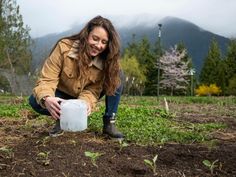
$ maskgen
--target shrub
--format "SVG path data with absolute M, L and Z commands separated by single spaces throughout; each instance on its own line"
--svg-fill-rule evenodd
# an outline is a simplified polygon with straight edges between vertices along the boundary
M 196 94 L 199 96 L 207 96 L 205 95 L 209 96 L 214 95 L 218 95 L 222 92 L 220 88 L 221 87 L 219 87 L 215 84 L 210 84 L 209 86 L 202 84 L 204 85 L 200 85 L 197 89 L 195 89 Z

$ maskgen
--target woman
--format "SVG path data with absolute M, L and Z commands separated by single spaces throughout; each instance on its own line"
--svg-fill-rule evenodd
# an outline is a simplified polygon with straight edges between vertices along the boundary
M 122 89 L 120 78 L 120 68 L 119 64 L 120 50 L 120 44 L 118 35 L 111 22 L 107 19 L 100 16 L 97 16 L 87 23 L 87 24 L 78 34 L 59 40 L 52 51 L 50 55 L 46 60 L 44 64 L 39 78 L 33 91 L 33 95 L 30 95 L 29 102 L 33 109 L 41 114 L 50 115 L 56 120 L 56 124 L 53 129 L 48 133 L 52 136 L 57 136 L 64 132 L 60 128 L 60 102 L 66 99 L 73 99 L 78 98 L 87 102 L 88 108 L 88 115 L 91 113 L 100 97 L 106 94 L 106 109 L 103 118 L 103 133 L 115 138 L 123 138 L 123 135 L 115 128 L 115 117 L 120 99 L 120 96 Z

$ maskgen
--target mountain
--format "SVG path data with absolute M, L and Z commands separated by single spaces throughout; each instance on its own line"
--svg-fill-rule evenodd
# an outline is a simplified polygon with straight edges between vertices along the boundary
M 200 71 L 203 64 L 204 59 L 206 56 L 212 39 L 215 38 L 218 43 L 223 55 L 226 53 L 226 50 L 229 39 L 210 32 L 205 30 L 190 22 L 185 20 L 173 17 L 166 17 L 158 21 L 152 20 L 154 19 L 145 22 L 135 23 L 131 21 L 127 24 L 122 26 L 116 26 L 121 38 L 122 48 L 125 48 L 130 41 L 131 43 L 133 34 L 135 34 L 136 42 L 144 37 L 148 38 L 151 44 L 154 44 L 158 37 L 158 28 L 157 24 L 161 23 L 162 25 L 161 45 L 166 49 L 170 48 L 169 47 L 181 42 L 186 46 L 187 50 L 193 61 L 194 66 L 198 74 Z M 34 46 L 32 47 L 33 59 L 32 66 L 32 70 L 34 70 L 40 66 L 41 66 L 44 60 L 57 40 L 63 37 L 71 35 L 77 33 L 81 30 L 83 25 L 79 25 L 81 26 L 76 26 L 70 30 L 62 33 L 56 34 L 52 34 L 48 35 L 38 38 L 34 39 Z

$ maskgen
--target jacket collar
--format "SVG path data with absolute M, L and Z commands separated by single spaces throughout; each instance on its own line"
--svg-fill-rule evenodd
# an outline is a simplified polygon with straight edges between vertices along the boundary
M 67 55 L 71 58 L 75 59 L 76 61 L 78 59 L 77 56 L 79 41 L 77 40 L 73 42 L 72 46 L 69 51 Z
M 69 51 L 67 55 L 69 55 L 67 56 L 76 60 L 78 59 L 77 54 L 78 53 L 78 49 L 79 41 L 77 40 L 73 42 L 72 46 Z M 104 66 L 104 61 L 98 56 L 94 58 L 89 65 L 90 68 L 93 65 L 98 68 L 98 69 L 103 70 Z

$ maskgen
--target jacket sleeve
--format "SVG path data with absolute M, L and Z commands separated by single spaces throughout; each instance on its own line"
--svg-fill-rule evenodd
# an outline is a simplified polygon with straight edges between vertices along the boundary
M 59 81 L 59 77 L 62 67 L 63 59 L 62 50 L 61 52 L 60 42 L 58 42 L 56 46 L 50 55 L 46 60 L 41 71 L 39 78 L 34 89 L 33 90 L 34 96 L 35 96 L 38 103 L 40 104 L 40 100 L 45 96 L 55 96 L 55 91 L 57 87 Z
M 80 92 L 79 99 L 85 100 L 91 107 L 92 111 L 93 111 L 96 106 L 97 103 L 99 99 L 101 93 L 103 89 L 103 80 L 99 80 L 101 81 L 96 82 L 85 87 L 81 93 Z

